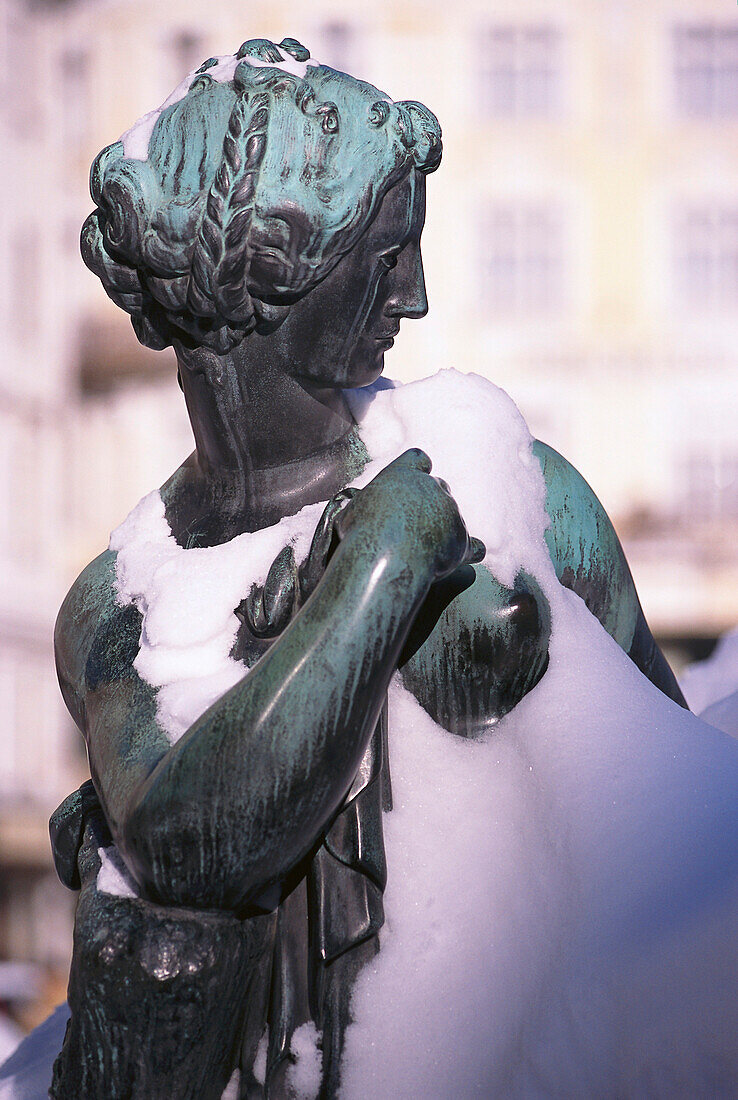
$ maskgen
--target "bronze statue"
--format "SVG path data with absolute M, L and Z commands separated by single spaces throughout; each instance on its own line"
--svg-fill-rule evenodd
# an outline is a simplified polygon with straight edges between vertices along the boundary
M 141 608 L 121 600 L 115 550 L 105 551 L 78 578 L 61 608 L 55 637 L 63 698 L 87 742 L 92 780 L 61 805 L 51 822 L 57 866 L 66 885 L 80 889 L 69 997 L 72 1016 L 52 1087 L 53 1097 L 217 1098 L 239 1067 L 241 1097 L 283 1096 L 293 1032 L 311 1020 L 322 1034 L 322 1096 L 337 1096 L 353 981 L 377 950 L 386 875 L 381 816 L 391 808 L 384 702 L 395 670 L 433 719 L 460 738 L 481 738 L 546 674 L 549 622 L 546 599 L 533 578 L 522 573 L 506 587 L 481 564 L 486 549 L 467 529 L 446 484 L 435 480 L 426 454 L 411 449 L 381 470 L 364 489 L 351 488 L 370 459 L 343 391 L 375 383 L 401 321 L 427 313 L 420 249 L 426 178 L 441 162 L 441 132 L 435 117 L 417 102 L 395 103 L 369 85 L 310 61 L 308 51 L 292 39 L 246 41 L 234 58 L 206 60 L 182 96 L 157 116 L 142 154 L 140 129 L 99 153 L 90 176 L 95 209 L 82 230 L 82 254 L 113 300 L 130 314 L 137 337 L 153 349 L 173 346 L 197 448 L 161 489 L 162 512 L 179 548 L 217 547 L 321 503 L 310 552 L 299 561 L 291 545 L 279 549 L 265 582 L 241 593 L 231 658 L 244 672 L 173 743 L 157 717 L 157 689 L 134 667 L 142 645 Z M 578 474 L 549 447 L 534 445 L 548 490 L 548 545 L 560 582 L 575 591 L 654 684 L 683 704 L 678 688 L 646 625 L 620 545 L 602 507 Z M 114 844 L 135 881 L 137 897 L 116 896 L 99 890 L 100 850 Z M 269 1044 L 263 1074 L 253 1069 L 266 1028 Z

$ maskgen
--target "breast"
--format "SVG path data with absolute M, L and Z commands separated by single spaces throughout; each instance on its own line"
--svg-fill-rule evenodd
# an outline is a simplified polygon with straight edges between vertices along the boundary
M 484 566 L 467 565 L 433 586 L 410 632 L 400 663 L 403 682 L 434 721 L 450 732 L 466 738 L 479 738 L 492 729 L 538 682 L 547 668 L 550 631 L 550 616 L 547 602 L 535 580 L 520 572 L 512 589 L 501 585 Z

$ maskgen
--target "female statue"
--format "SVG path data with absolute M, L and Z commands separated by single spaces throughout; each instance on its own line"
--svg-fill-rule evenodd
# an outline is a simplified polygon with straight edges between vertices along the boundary
M 460 738 L 480 738 L 545 675 L 549 634 L 548 600 L 524 571 L 504 585 L 481 564 L 486 548 L 469 533 L 445 483 L 434 480 L 426 454 L 413 448 L 383 467 L 361 490 L 351 489 L 370 460 L 345 391 L 375 383 L 402 318 L 421 318 L 427 311 L 420 250 L 426 176 L 441 162 L 441 133 L 435 117 L 417 102 L 394 103 L 373 87 L 313 62 L 299 42 L 254 40 L 231 58 L 209 59 L 165 107 L 97 156 L 90 178 L 96 209 L 82 229 L 82 255 L 114 301 L 129 313 L 138 339 L 154 349 L 173 345 L 197 449 L 146 506 L 164 533 L 150 553 L 205 562 L 210 552 L 273 530 L 302 511 L 316 530 L 307 554 L 277 537 L 267 577 L 234 595 L 232 646 L 221 654 L 224 680 L 189 673 L 203 693 L 193 719 L 176 702 L 163 718 L 166 690 L 141 662 L 157 650 L 153 620 L 132 578 L 143 513 L 80 575 L 61 608 L 55 640 L 63 696 L 88 745 L 92 781 L 64 803 L 51 822 L 58 867 L 64 881 L 81 888 L 69 995 L 72 1017 L 51 1092 L 61 1097 L 219 1097 L 239 1066 L 241 1096 L 286 1095 L 293 1036 L 309 1022 L 321 1032 L 321 1096 L 337 1096 L 352 984 L 377 947 L 386 874 L 381 814 L 391 806 L 384 701 L 395 670 L 433 720 Z M 681 703 L 678 687 L 646 626 L 620 546 L 602 507 L 575 471 L 549 447 L 534 445 L 547 488 L 548 546 L 560 582 L 575 591 L 651 681 Z M 136 884 L 131 897 L 100 889 L 101 855 L 114 845 Z M 268 1049 L 259 1069 L 259 1045 L 268 1025 Z M 198 627 L 182 613 L 182 639 Z

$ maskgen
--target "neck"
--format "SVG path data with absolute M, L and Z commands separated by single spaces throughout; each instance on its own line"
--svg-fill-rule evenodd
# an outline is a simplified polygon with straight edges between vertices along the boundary
M 341 390 L 314 387 L 291 376 L 281 363 L 272 362 L 273 341 L 252 334 L 224 356 L 202 348 L 191 351 L 176 347 L 181 380 L 196 443 L 196 453 L 163 490 L 174 536 L 185 544 L 206 544 L 227 540 L 242 532 L 266 526 L 312 502 L 328 499 L 360 471 L 367 458 Z

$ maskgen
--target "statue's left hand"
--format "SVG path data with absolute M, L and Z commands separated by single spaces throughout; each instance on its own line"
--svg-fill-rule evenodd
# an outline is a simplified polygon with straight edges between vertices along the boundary
M 313 591 L 322 577 L 337 542 L 335 526 L 338 517 L 357 492 L 354 488 L 346 488 L 334 496 L 327 504 L 314 533 L 309 553 L 298 568 L 292 546 L 285 546 L 273 562 L 263 586 L 254 585 L 248 597 L 237 608 L 236 612 L 257 638 L 274 638 L 280 635 Z
M 102 812 L 98 798 L 91 780 L 87 780 L 81 787 L 68 796 L 52 814 L 49 823 L 50 837 L 55 868 L 60 881 L 71 890 L 79 890 L 81 883 L 78 858 L 84 837 L 85 829 L 90 819 L 94 817 L 99 828 L 102 821 Z M 107 832 L 107 826 L 101 825 Z

